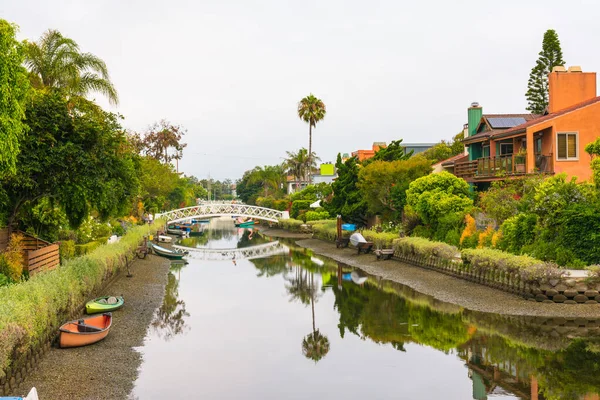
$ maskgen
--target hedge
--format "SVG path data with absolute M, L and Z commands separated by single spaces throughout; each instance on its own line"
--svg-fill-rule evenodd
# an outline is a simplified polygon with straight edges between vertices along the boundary
M 290 215 L 293 218 L 297 218 L 300 213 L 300 211 L 307 210 L 309 209 L 311 204 L 312 204 L 312 201 L 308 200 L 297 200 L 292 203 Z
M 560 279 L 566 273 L 555 264 L 542 261 L 529 256 L 516 255 L 498 250 L 484 248 L 482 249 L 466 249 L 462 250 L 462 258 L 464 263 L 474 271 L 486 272 L 493 270 L 500 270 L 509 274 L 518 273 L 523 281 L 532 282 L 554 279 Z
M 289 219 L 280 219 L 277 225 L 281 228 L 295 232 L 300 231 L 300 226 L 304 224 L 304 222 L 300 220 L 299 220 L 291 218 Z
M 55 270 L 37 274 L 29 280 L 22 283 L 0 287 L 0 378 L 3 377 L 12 360 L 19 359 L 30 350 L 43 343 L 49 334 L 53 334 L 62 323 L 82 307 L 86 300 L 133 257 L 134 252 L 145 235 L 155 231 L 163 225 L 165 221 L 157 220 L 151 225 L 138 226 L 130 230 L 119 242 L 109 245 L 103 245 L 87 255 L 69 260 Z
M 305 214 L 306 221 L 315 221 L 324 220 L 330 217 L 330 214 L 326 211 L 320 211 L 322 212 L 314 211 L 307 211 Z
M 432 257 L 437 258 L 441 258 L 450 260 L 456 258 L 460 253 L 456 247 L 442 242 L 437 242 L 418 237 L 406 237 L 393 240 L 393 245 L 396 255 L 415 256 L 427 258 Z

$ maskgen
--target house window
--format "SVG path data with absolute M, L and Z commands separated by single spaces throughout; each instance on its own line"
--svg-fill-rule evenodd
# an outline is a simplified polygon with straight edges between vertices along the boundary
M 512 154 L 513 152 L 513 143 L 501 143 L 500 146 L 500 155 L 505 155 Z
M 557 133 L 557 160 L 578 160 L 578 133 Z
M 483 145 L 482 148 L 482 157 L 490 157 L 490 146 L 488 145 Z

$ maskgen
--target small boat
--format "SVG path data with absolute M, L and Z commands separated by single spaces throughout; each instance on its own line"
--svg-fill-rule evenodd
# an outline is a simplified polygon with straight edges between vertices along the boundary
M 169 236 L 163 235 L 159 235 L 157 239 L 158 239 L 158 242 L 170 243 L 172 240 L 173 239 Z
M 186 251 L 180 251 L 164 248 L 155 244 L 150 243 L 152 249 L 155 254 L 172 260 L 182 260 L 184 256 L 188 254 L 188 252 Z
M 59 343 L 61 348 L 66 348 L 83 346 L 95 343 L 103 339 L 108 335 L 112 321 L 112 313 L 105 313 L 65 323 L 59 329 Z
M 39 399 L 36 388 L 34 386 L 27 395 L 26 397 L 6 397 L 0 396 L 0 400 L 2 399 L 9 400 L 39 400 Z
M 120 308 L 124 305 L 124 301 L 123 297 L 119 296 L 103 296 L 90 301 L 86 303 L 86 314 L 93 314 L 106 312 L 110 312 L 116 310 Z
M 254 225 L 254 221 L 245 221 L 247 222 L 237 223 L 235 225 L 236 227 L 240 227 L 244 228 L 245 227 L 249 227 Z
M 197 224 L 195 223 L 202 224 L 210 223 L 210 219 L 205 219 L 195 220 L 196 219 L 192 220 L 192 223 Z
M 189 231 L 179 229 L 175 228 L 167 228 L 167 233 L 172 234 L 170 235 L 187 236 L 189 233 Z

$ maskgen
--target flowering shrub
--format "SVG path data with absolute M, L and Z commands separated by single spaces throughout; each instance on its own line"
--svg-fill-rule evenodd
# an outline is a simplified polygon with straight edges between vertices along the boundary
M 474 218 L 468 213 L 465 217 L 465 227 L 461 235 L 460 240 L 460 245 L 466 247 L 475 247 L 467 245 L 467 243 L 471 244 L 469 243 L 473 240 L 468 240 L 474 236 L 477 230 L 476 226 L 476 222 Z
M 12 234 L 6 251 L 0 255 L 0 273 L 6 276 L 10 280 L 14 282 L 18 282 L 23 274 L 24 261 L 23 254 L 23 235 L 16 233 Z

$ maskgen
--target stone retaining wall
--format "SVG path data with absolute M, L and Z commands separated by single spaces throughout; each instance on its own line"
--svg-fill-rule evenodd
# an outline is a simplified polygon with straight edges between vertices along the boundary
M 395 250 L 393 258 L 399 261 L 439 272 L 512 293 L 520 295 L 531 301 L 551 303 L 578 304 L 600 304 L 600 283 L 587 282 L 584 278 L 576 279 L 569 278 L 553 279 L 543 283 L 533 283 L 523 281 L 519 273 L 508 273 L 499 269 L 493 269 L 485 271 L 474 271 L 460 259 L 449 260 L 436 257 L 407 256 Z

